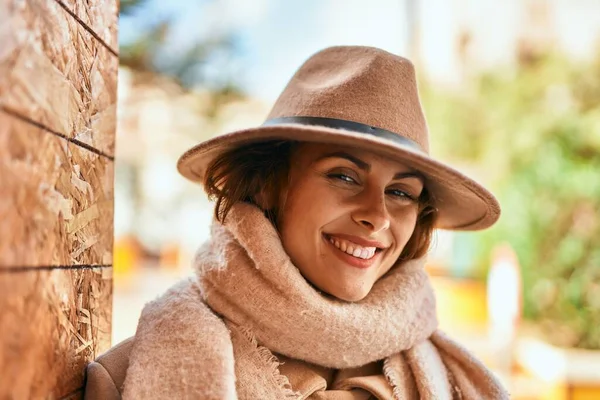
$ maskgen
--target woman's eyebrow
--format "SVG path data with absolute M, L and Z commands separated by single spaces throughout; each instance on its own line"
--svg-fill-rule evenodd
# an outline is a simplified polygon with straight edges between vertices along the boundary
M 330 158 L 340 158 L 345 159 L 355 164 L 359 169 L 369 172 L 371 167 L 368 163 L 346 152 L 340 151 L 325 154 L 319 157 L 317 161 Z M 410 170 L 396 173 L 392 179 L 396 180 L 411 178 L 419 179 L 422 183 L 426 182 L 424 176 L 418 172 Z
M 366 171 L 370 171 L 370 165 L 364 161 L 346 152 L 338 151 L 339 152 L 328 153 L 321 156 L 316 160 L 317 162 L 328 158 L 340 158 L 345 159 L 353 163 L 360 169 Z
M 407 171 L 403 172 L 400 172 L 394 175 L 393 179 L 396 180 L 404 179 L 409 178 L 415 178 L 419 180 L 423 183 L 425 182 L 425 179 L 423 175 L 416 171 Z

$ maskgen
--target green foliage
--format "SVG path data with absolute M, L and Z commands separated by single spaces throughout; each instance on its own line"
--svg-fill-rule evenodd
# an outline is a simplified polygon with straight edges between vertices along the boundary
M 120 0 L 120 17 L 130 17 L 139 20 L 145 20 L 144 26 L 133 39 L 125 43 L 120 43 L 119 54 L 119 64 L 137 71 L 169 76 L 185 88 L 192 88 L 196 86 L 209 86 L 216 92 L 241 93 L 234 81 L 234 71 L 227 70 L 226 66 L 233 64 L 232 55 L 235 51 L 235 32 L 218 32 L 198 39 L 182 48 L 172 36 L 176 23 L 170 15 L 158 15 L 152 8 L 151 2 L 147 0 Z M 220 75 L 220 80 L 225 81 L 216 83 L 214 78 L 207 77 L 204 68 L 216 59 L 223 59 L 217 67 L 221 68 Z M 131 22 L 126 19 L 120 19 L 121 26 Z
M 424 103 L 436 147 L 433 152 L 443 158 L 477 166 L 479 175 L 490 179 L 502 205 L 503 215 L 496 226 L 480 236 L 475 262 L 484 270 L 489 264 L 492 247 L 501 242 L 509 242 L 517 253 L 523 272 L 525 317 L 538 322 L 546 328 L 552 342 L 561 345 L 600 349 L 600 60 L 587 65 L 577 65 L 557 56 L 549 55 L 530 60 L 511 72 L 500 71 L 479 76 L 472 86 L 460 92 L 443 92 L 425 83 L 423 91 Z
M 144 7 L 148 1 L 146 0 L 120 0 L 119 5 L 119 11 L 120 15 L 131 15 L 138 11 L 139 9 Z

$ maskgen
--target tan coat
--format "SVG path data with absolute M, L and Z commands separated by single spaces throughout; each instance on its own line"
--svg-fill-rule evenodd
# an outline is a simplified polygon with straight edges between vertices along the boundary
M 117 400 L 121 399 L 122 389 L 125 379 L 126 373 L 129 363 L 130 352 L 134 344 L 134 338 L 132 337 L 116 345 L 87 366 L 87 377 L 84 398 L 88 400 Z

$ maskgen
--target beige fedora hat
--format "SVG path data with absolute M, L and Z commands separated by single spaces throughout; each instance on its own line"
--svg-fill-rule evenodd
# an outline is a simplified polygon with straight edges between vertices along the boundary
M 185 177 L 196 182 L 202 182 L 207 167 L 216 156 L 232 148 L 252 142 L 276 139 L 317 142 L 357 147 L 368 150 L 396 159 L 421 172 L 426 178 L 426 187 L 432 195 L 439 213 L 437 227 L 442 229 L 463 230 L 478 230 L 491 226 L 500 216 L 500 206 L 494 196 L 478 183 L 449 166 L 429 156 L 429 133 L 419 98 L 414 67 L 410 61 L 377 48 L 356 46 L 339 46 L 325 49 L 310 57 L 297 71 L 279 97 L 263 125 L 226 134 L 200 143 L 183 154 L 178 161 L 178 170 Z

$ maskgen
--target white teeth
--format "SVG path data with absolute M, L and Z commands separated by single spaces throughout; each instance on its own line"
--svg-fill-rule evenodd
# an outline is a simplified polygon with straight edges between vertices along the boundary
M 333 238 L 330 238 L 329 241 L 336 247 L 342 251 L 355 257 L 363 259 L 370 259 L 375 255 L 376 249 L 375 247 L 362 247 L 353 243 L 344 241 L 341 242 Z

